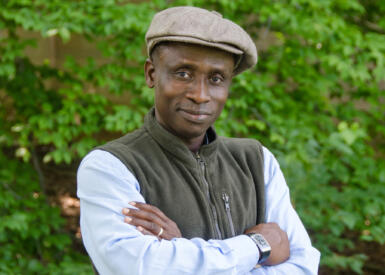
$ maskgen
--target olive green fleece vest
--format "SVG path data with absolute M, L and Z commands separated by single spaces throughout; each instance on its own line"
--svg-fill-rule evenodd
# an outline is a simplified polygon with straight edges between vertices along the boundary
M 211 239 L 222 239 L 241 234 L 248 228 L 264 221 L 265 210 L 263 164 L 263 153 L 261 144 L 255 140 L 217 137 L 212 128 L 208 130 L 213 137 L 214 141 L 202 146 L 197 154 L 192 153 L 181 140 L 164 129 L 156 120 L 153 108 L 146 117 L 142 128 L 97 148 L 110 152 L 123 162 L 129 170 L 137 179 L 140 185 L 140 191 L 147 203 L 157 206 L 161 210 L 178 225 L 183 237 L 187 238 L 200 237 L 206 240 Z

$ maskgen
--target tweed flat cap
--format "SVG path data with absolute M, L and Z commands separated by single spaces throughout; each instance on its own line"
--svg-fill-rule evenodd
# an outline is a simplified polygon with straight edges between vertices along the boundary
M 174 7 L 158 12 L 154 17 L 146 34 L 147 53 L 150 56 L 152 50 L 157 43 L 168 41 L 190 43 L 217 48 L 234 54 L 240 57 L 239 58 L 233 73 L 238 74 L 245 70 L 254 66 L 257 62 L 257 50 L 255 44 L 247 33 L 240 26 L 229 20 L 222 18 L 222 15 L 214 11 L 209 11 L 201 8 L 187 7 Z

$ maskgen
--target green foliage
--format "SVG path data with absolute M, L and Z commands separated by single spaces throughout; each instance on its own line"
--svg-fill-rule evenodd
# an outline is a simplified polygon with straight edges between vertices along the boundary
M 69 245 L 72 239 L 60 229 L 65 224 L 60 215 L 60 210 L 48 205 L 43 194 L 41 194 L 39 185 L 34 170 L 27 164 L 6 158 L 3 154 L 0 154 L 0 165 L 7 168 L 0 170 L 0 213 L 1 217 L 0 230 L 0 274 L 53 274 L 52 272 L 58 268 L 67 274 L 74 274 L 70 268 L 74 265 L 78 266 L 80 273 L 86 274 L 88 269 L 88 275 L 91 270 L 89 265 L 83 263 L 88 259 L 69 250 Z
M 68 247 L 70 240 L 58 231 L 62 221 L 57 211 L 46 205 L 42 195 L 37 200 L 30 194 L 43 192 L 37 183 L 37 177 L 28 164 L 36 148 L 46 148 L 43 161 L 70 162 L 85 155 L 88 150 L 104 141 L 98 138 L 104 131 L 124 133 L 140 126 L 142 118 L 152 104 L 152 91 L 145 87 L 142 69 L 145 58 L 144 35 L 152 16 L 156 11 L 172 5 L 192 5 L 216 10 L 244 27 L 259 46 L 259 62 L 256 68 L 235 77 L 228 104 L 216 126 L 221 135 L 257 138 L 276 154 L 290 186 L 293 202 L 306 226 L 312 234 L 313 243 L 323 254 L 322 263 L 334 268 L 349 269 L 359 274 L 367 257 L 358 251 L 353 255 L 344 253 L 348 249 L 353 250 L 355 243 L 349 237 L 353 234 L 364 240 L 384 244 L 385 213 L 385 145 L 385 93 L 385 1 L 332 0 L 234 1 L 229 0 L 207 1 L 198 0 L 164 1 L 160 0 L 135 4 L 112 0 L 58 1 L 0 0 L 0 149 L 14 153 L 16 157 L 10 160 L 2 159 L 0 203 L 5 222 L 0 225 L 0 244 L 9 249 L 2 249 L 0 273 L 23 271 L 40 272 L 43 266 L 56 266 Z M 101 64 L 90 56 L 84 62 L 68 56 L 62 67 L 54 66 L 49 59 L 35 65 L 24 50 L 36 46 L 36 41 L 21 35 L 20 30 L 37 33 L 44 39 L 59 37 L 63 43 L 70 42 L 74 35 L 81 35 L 98 48 L 104 60 Z M 84 268 L 75 264 L 76 256 L 62 260 L 61 268 L 69 273 L 78 273 Z M 115 103 L 110 98 L 129 94 L 130 105 Z

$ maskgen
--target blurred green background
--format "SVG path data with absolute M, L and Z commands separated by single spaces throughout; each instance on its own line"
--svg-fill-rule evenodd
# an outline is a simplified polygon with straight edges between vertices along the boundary
M 259 62 L 255 68 L 236 77 L 225 110 L 215 126 L 221 135 L 257 138 L 277 156 L 291 190 L 292 202 L 310 233 L 313 243 L 322 253 L 320 274 L 382 274 L 385 255 L 385 23 L 385 0 L 293 0 L 271 1 L 263 0 L 177 1 L 59 0 L 0 0 L 0 274 L 92 274 L 90 263 L 82 247 L 78 224 L 79 202 L 76 198 L 76 170 L 81 158 L 93 147 L 139 127 L 145 114 L 152 104 L 153 92 L 144 85 L 143 66 L 145 60 L 144 35 L 154 12 L 177 5 L 191 5 L 215 10 L 244 27 L 256 43 L 259 53 Z

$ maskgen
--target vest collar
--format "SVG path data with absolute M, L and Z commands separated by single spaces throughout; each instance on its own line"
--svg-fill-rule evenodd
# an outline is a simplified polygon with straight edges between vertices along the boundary
M 162 148 L 170 153 L 174 156 L 179 159 L 187 165 L 194 167 L 196 167 L 196 161 L 195 154 L 189 150 L 187 146 L 183 142 L 180 138 L 174 135 L 168 131 L 162 126 L 158 122 L 155 117 L 155 108 L 153 107 L 150 111 L 145 117 L 144 122 L 144 126 L 150 135 Z M 202 145 L 198 152 L 200 156 L 204 161 L 209 162 L 213 160 L 216 155 L 216 151 L 218 144 L 218 138 L 216 133 L 213 127 L 211 126 L 206 133 L 210 142 L 211 143 Z

